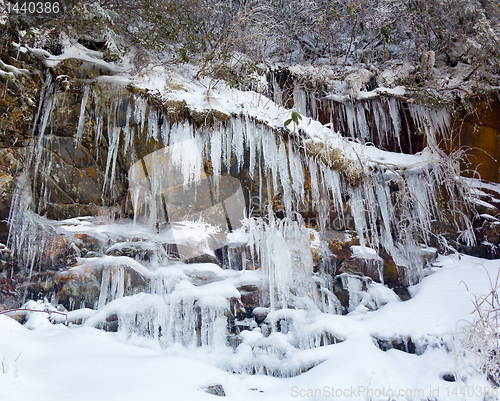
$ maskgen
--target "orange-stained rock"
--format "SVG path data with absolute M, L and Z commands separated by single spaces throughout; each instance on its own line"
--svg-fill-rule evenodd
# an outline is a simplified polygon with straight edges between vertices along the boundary
M 468 164 L 462 163 L 463 174 L 477 178 L 477 172 L 483 180 L 495 182 L 500 182 L 500 99 L 496 96 L 492 96 L 484 99 L 475 99 L 472 103 L 473 108 L 472 111 L 464 112 L 457 118 L 454 125 L 459 134 L 456 138 L 454 145 L 455 149 L 466 147 L 468 156 Z

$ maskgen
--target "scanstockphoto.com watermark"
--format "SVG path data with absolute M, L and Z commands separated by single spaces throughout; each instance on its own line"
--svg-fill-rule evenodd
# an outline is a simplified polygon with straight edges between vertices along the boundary
M 300 388 L 294 385 L 291 389 L 291 396 L 297 398 L 311 398 L 309 397 L 320 398 L 352 399 L 365 398 L 388 398 L 392 397 L 423 398 L 426 396 L 426 390 L 422 389 L 392 389 L 383 387 L 381 388 L 373 388 L 365 386 L 352 386 L 347 388 L 343 388 L 331 386 L 325 386 L 321 388 Z M 427 389 L 427 396 L 434 397 L 438 396 L 439 394 L 431 394 L 433 389 Z M 439 393 L 439 388 L 435 389 Z
M 352 386 L 347 388 L 343 388 L 331 386 L 326 386 L 319 388 L 303 388 L 292 385 L 290 395 L 295 398 L 332 398 L 345 400 L 348 399 L 390 399 L 394 397 L 412 399 L 436 399 L 440 397 L 463 399 L 481 399 L 484 397 L 493 397 L 495 400 L 500 394 L 500 389 L 487 386 L 446 386 L 422 388 L 402 388 L 396 389 L 381 387 L 383 388 L 374 388 L 367 386 Z

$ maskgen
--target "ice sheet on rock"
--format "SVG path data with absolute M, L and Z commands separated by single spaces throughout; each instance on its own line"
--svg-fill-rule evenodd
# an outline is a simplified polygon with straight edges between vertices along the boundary
M 389 303 L 394 302 L 400 302 L 399 297 L 390 289 L 382 284 L 374 282 L 369 278 L 355 275 L 351 275 L 343 272 L 340 276 L 344 289 L 348 291 L 349 295 L 349 303 L 348 310 L 352 316 L 357 315 L 364 314 L 370 311 L 376 310 Z
M 102 53 L 98 51 L 94 51 L 89 49 L 77 42 L 69 39 L 68 37 L 63 37 L 62 40 L 63 47 L 61 55 L 53 55 L 41 48 L 27 48 L 31 53 L 42 56 L 44 63 L 47 67 L 52 68 L 56 66 L 61 62 L 68 59 L 79 59 L 93 66 L 93 68 L 99 68 L 112 74 L 116 74 L 124 71 L 127 69 L 114 63 L 104 61 L 102 57 Z

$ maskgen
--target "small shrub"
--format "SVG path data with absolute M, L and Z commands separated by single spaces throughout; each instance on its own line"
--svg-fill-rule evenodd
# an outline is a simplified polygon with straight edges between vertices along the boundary
M 472 355 L 475 359 L 480 371 L 486 374 L 496 387 L 500 385 L 500 301 L 498 291 L 500 284 L 500 271 L 494 282 L 490 279 L 491 291 L 483 297 L 476 297 L 474 301 L 475 311 L 474 309 L 475 321 L 463 330 L 464 340 L 462 345 L 466 355 Z

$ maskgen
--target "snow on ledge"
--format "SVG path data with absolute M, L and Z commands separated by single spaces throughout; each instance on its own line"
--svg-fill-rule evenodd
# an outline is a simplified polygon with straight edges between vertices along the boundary
M 381 260 L 376 250 L 368 247 L 358 246 L 354 246 L 354 245 L 350 247 L 353 253 L 353 257 L 357 258 L 373 260 Z

